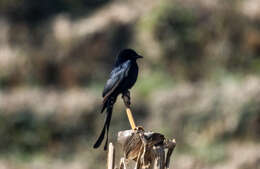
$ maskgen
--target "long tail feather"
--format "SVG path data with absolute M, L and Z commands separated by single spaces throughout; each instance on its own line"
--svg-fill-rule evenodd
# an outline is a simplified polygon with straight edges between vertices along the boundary
M 103 112 L 107 106 L 107 102 L 104 102 L 102 106 L 101 112 L 99 113 L 103 113 Z
M 107 114 L 108 112 L 107 117 L 107 121 L 108 119 L 107 124 L 107 128 L 106 126 L 107 131 L 107 135 L 105 144 L 104 149 L 105 150 L 107 150 L 108 139 L 108 135 L 109 131 L 110 123 L 112 115 L 112 108 L 114 107 L 109 107 L 107 110 Z
M 98 148 L 101 144 L 104 138 L 105 133 L 106 129 L 106 123 L 105 123 L 100 135 L 97 140 L 93 147 L 94 148 Z
M 112 115 L 112 113 L 113 105 L 109 105 L 107 108 L 107 114 L 105 122 L 103 128 L 99 137 L 93 147 L 96 148 L 98 148 L 101 144 L 104 138 L 106 131 L 107 131 L 106 143 L 105 144 L 104 150 L 108 149 L 107 148 L 108 138 L 108 133 L 111 119 Z

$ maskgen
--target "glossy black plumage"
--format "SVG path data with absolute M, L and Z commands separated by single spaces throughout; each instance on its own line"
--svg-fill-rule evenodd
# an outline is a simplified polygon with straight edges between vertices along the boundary
M 116 101 L 118 95 L 122 93 L 123 94 L 125 94 L 129 92 L 128 90 L 132 88 L 132 87 L 135 83 L 137 79 L 138 73 L 138 66 L 135 59 L 142 58 L 142 56 L 138 55 L 134 50 L 130 49 L 123 49 L 119 54 L 116 59 L 116 61 L 109 78 L 107 81 L 102 94 L 103 98 L 103 104 L 102 108 L 101 113 L 106 109 L 106 118 L 104 126 L 98 139 L 94 145 L 94 148 L 98 148 L 101 144 L 104 138 L 106 132 L 107 134 L 106 141 L 104 149 L 106 150 L 107 148 L 108 136 L 109 127 L 112 115 L 113 107 L 113 106 Z

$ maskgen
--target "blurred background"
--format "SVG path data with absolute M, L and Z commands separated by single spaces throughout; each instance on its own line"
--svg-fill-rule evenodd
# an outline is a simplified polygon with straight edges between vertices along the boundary
M 137 83 L 131 91 L 132 99 L 132 107 L 137 125 L 141 125 L 150 130 L 164 134 L 169 138 L 176 138 L 177 146 L 172 158 L 171 168 L 180 169 L 260 169 L 260 163 L 260 4 L 258 0 L 218 0 L 214 1 L 208 0 L 164 0 L 158 1 L 141 0 L 0 0 L 0 169 L 82 169 L 105 168 L 106 154 L 101 148 L 97 150 L 91 149 L 103 126 L 104 115 L 100 114 L 102 99 L 101 95 L 105 81 L 108 77 L 116 55 L 120 49 L 128 47 L 132 48 L 145 57 L 139 61 L 140 73 Z M 114 110 L 109 138 L 115 143 L 118 131 L 130 128 L 120 96 Z M 119 146 L 117 146 L 117 156 L 121 155 Z

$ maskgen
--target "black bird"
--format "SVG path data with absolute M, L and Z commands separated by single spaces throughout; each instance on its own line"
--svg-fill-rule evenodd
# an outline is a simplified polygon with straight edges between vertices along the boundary
M 105 142 L 104 150 L 107 150 L 108 136 L 109 127 L 110 123 L 112 114 L 113 106 L 116 101 L 118 95 L 122 93 L 122 97 L 127 97 L 128 99 L 128 104 L 130 107 L 130 93 L 129 91 L 135 83 L 137 79 L 138 73 L 138 66 L 136 62 L 137 58 L 143 58 L 143 57 L 137 54 L 134 50 L 130 49 L 125 49 L 121 51 L 120 52 L 116 59 L 116 61 L 109 78 L 107 81 L 102 94 L 103 98 L 103 104 L 102 108 L 101 113 L 106 109 L 106 118 L 104 126 L 98 139 L 94 145 L 94 148 L 98 148 L 101 144 L 104 138 L 106 132 L 107 130 L 106 144 Z

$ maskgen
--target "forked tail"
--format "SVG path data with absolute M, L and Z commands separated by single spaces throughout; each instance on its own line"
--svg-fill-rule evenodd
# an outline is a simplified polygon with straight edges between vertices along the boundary
M 105 147 L 104 145 L 104 150 L 108 149 L 107 148 L 108 140 L 108 135 L 110 123 L 112 115 L 113 105 L 114 104 L 110 104 L 108 105 L 107 106 L 106 119 L 102 130 L 101 133 L 93 147 L 96 148 L 98 148 L 101 144 L 104 138 L 105 134 L 106 133 L 107 133 L 106 138 Z M 103 107 L 102 110 L 104 109 Z

